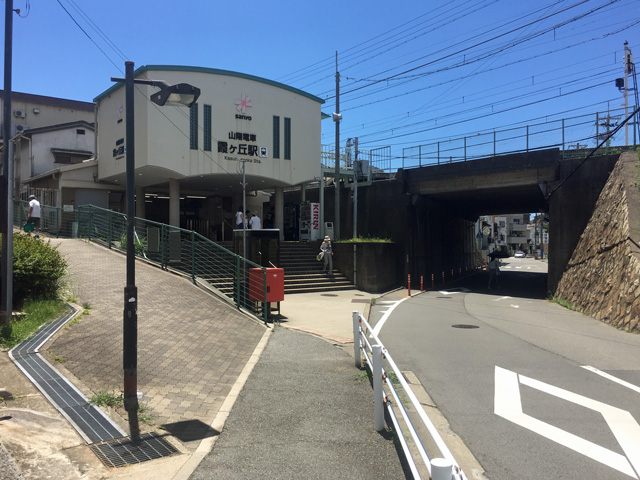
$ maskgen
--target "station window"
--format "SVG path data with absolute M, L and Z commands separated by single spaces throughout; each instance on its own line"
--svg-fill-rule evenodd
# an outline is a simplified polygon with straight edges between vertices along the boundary
M 198 104 L 196 103 L 190 107 L 190 149 L 197 150 L 198 148 Z
M 286 117 L 284 119 L 284 160 L 291 160 L 291 119 Z
M 280 159 L 280 116 L 273 116 L 273 159 Z
M 204 129 L 203 136 L 203 147 L 204 151 L 212 151 L 212 109 L 211 105 L 204 105 L 203 116 Z

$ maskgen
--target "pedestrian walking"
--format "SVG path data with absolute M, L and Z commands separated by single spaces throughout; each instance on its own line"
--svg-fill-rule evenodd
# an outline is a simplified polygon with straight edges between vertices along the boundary
M 39 237 L 40 229 L 41 207 L 39 202 L 34 195 L 29 195 L 29 211 L 27 220 L 27 224 L 33 224 L 35 231 L 35 237 L 37 238 Z
M 333 255 L 331 242 L 329 236 L 325 236 L 323 242 L 320 246 L 320 249 L 323 255 L 324 267 L 322 272 L 330 274 L 328 275 L 333 277 L 333 266 L 332 257 Z
M 235 215 L 236 223 L 236 228 L 239 229 L 243 229 L 244 225 L 244 216 L 242 212 L 242 207 L 238 207 L 238 210 Z
M 499 283 L 499 277 L 500 271 L 499 269 L 500 263 L 496 256 L 490 256 L 490 260 L 487 269 L 489 273 L 488 289 L 491 289 L 493 284 L 495 288 L 499 288 L 500 284 Z
M 248 210 L 247 209 L 245 213 L 244 220 L 245 228 L 250 229 L 251 229 L 251 225 L 250 221 L 252 216 L 250 211 Z

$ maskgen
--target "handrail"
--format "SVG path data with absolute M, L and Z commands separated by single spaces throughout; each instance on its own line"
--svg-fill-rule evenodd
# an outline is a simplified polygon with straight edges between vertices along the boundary
M 235 306 L 267 322 L 268 308 L 266 300 L 266 268 L 241 257 L 193 230 L 189 230 L 136 217 L 134 221 L 134 239 L 135 255 L 158 265 L 162 268 L 177 271 L 189 276 L 194 283 L 206 284 L 209 288 L 233 302 Z M 79 236 L 104 245 L 109 248 L 125 249 L 127 215 L 92 205 L 83 205 L 78 208 L 77 216 Z
M 467 478 L 432 422 L 427 415 L 388 351 L 377 336 L 373 329 L 360 312 L 354 311 L 352 315 L 354 338 L 354 352 L 356 368 L 362 368 L 362 357 L 364 357 L 371 370 L 373 376 L 375 428 L 379 431 L 384 429 L 384 420 L 382 406 L 386 407 L 412 472 L 415 478 L 421 478 L 417 466 L 404 437 L 400 429 L 398 418 L 393 410 L 393 406 L 381 385 L 380 379 L 384 380 L 395 402 L 421 458 L 433 479 L 443 478 L 459 480 L 467 480 Z M 392 381 L 382 365 L 383 357 L 411 402 L 419 417 L 446 462 L 443 470 L 442 459 L 430 459 L 418 434 L 415 429 Z M 437 472 L 433 468 L 437 464 Z

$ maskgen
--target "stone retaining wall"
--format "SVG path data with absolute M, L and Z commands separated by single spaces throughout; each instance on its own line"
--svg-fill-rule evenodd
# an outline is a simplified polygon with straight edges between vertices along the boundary
M 556 298 L 568 301 L 577 309 L 602 321 L 625 330 L 640 332 L 640 169 L 638 155 L 631 151 L 622 154 L 610 176 L 596 204 L 593 214 L 576 247 L 555 292 Z

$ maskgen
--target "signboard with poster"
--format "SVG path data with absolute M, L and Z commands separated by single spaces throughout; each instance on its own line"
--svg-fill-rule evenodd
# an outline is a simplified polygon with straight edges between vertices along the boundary
M 310 238 L 312 241 L 320 239 L 320 203 L 311 203 L 311 225 Z

